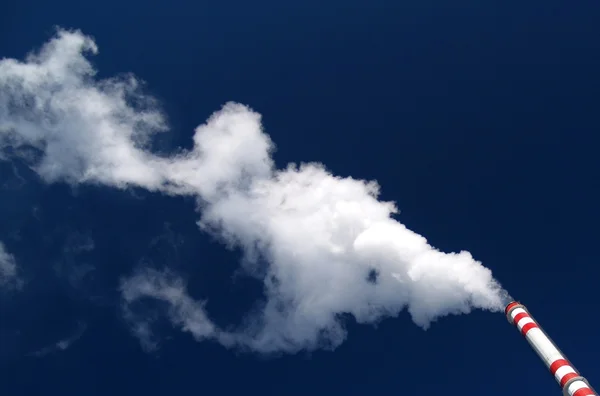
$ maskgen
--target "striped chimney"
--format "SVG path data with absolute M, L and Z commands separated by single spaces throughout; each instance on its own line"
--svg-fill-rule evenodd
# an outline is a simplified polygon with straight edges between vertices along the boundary
M 509 323 L 514 324 L 521 333 L 527 340 L 533 349 L 546 365 L 556 380 L 563 390 L 564 396 L 599 396 L 589 384 L 566 358 L 564 354 L 560 351 L 532 317 L 524 306 L 518 302 L 512 302 L 506 306 L 505 311 Z

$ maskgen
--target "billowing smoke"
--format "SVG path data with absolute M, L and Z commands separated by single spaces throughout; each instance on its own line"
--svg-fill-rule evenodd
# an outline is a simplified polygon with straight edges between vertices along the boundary
M 474 309 L 501 310 L 507 295 L 485 267 L 467 252 L 445 254 L 430 246 L 425 238 L 411 231 L 392 217 L 398 211 L 393 203 L 378 201 L 378 183 L 331 175 L 322 164 L 289 165 L 286 169 L 276 169 L 270 155 L 275 146 L 261 128 L 261 116 L 242 104 L 228 103 L 195 130 L 192 149 L 169 157 L 153 154 L 147 146 L 154 134 L 169 131 L 165 120 L 153 99 L 141 94 L 135 77 L 97 80 L 84 52 L 97 53 L 95 42 L 81 33 L 60 30 L 55 38 L 23 62 L 7 58 L 0 62 L 0 144 L 4 152 L 23 153 L 26 147 L 35 149 L 26 158 L 41 177 L 48 182 L 92 183 L 120 188 L 134 186 L 172 195 L 188 195 L 198 198 L 199 226 L 228 245 L 239 247 L 244 252 L 243 269 L 264 282 L 264 299 L 240 328 L 225 330 L 213 324 L 203 302 L 192 300 L 182 279 L 168 271 L 142 270 L 121 283 L 126 318 L 147 347 L 153 346 L 152 320 L 132 308 L 139 299 L 150 298 L 166 303 L 168 319 L 198 339 L 213 339 L 225 345 L 265 352 L 294 352 L 302 349 L 335 348 L 347 336 L 340 315 L 351 315 L 360 323 L 371 323 L 407 309 L 415 323 L 424 328 L 443 315 L 467 313 Z

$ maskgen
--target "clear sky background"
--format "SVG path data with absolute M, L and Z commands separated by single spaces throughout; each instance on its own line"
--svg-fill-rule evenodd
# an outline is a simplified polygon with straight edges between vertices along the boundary
M 481 261 L 513 296 L 523 302 L 576 367 L 598 390 L 600 383 L 598 316 L 598 225 L 600 221 L 598 171 L 600 64 L 600 4 L 593 1 L 368 1 L 295 2 L 115 1 L 105 2 L 10 0 L 0 3 L 0 56 L 21 59 L 53 37 L 57 26 L 93 36 L 100 53 L 91 58 L 100 79 L 129 72 L 146 82 L 145 90 L 159 100 L 172 130 L 156 139 L 155 148 L 166 152 L 191 145 L 193 130 L 229 100 L 246 104 L 261 114 L 264 127 L 278 148 L 273 157 L 279 168 L 290 162 L 320 161 L 334 174 L 379 181 L 382 200 L 395 200 L 401 212 L 396 218 L 444 252 L 467 250 Z M 0 162 L 0 239 L 15 259 L 24 283 L 22 289 L 0 291 L 0 395 L 126 395 L 239 394 L 284 395 L 327 394 L 353 395 L 420 394 L 493 395 L 560 394 L 560 389 L 527 344 L 501 314 L 481 311 L 442 318 L 426 331 L 413 324 L 406 312 L 373 326 L 347 321 L 348 339 L 335 350 L 268 356 L 229 349 L 211 341 L 198 342 L 166 321 L 157 323 L 158 350 L 144 351 L 122 314 L 118 280 L 142 265 L 171 268 L 185 275 L 193 297 L 208 299 L 207 309 L 217 324 L 235 323 L 261 296 L 261 282 L 235 275 L 241 257 L 198 229 L 193 201 L 140 191 L 130 192 L 101 187 L 41 183 L 21 162 Z

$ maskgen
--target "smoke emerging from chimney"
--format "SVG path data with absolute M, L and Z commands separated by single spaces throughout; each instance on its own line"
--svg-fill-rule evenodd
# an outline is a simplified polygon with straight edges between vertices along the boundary
M 150 319 L 135 309 L 135 303 L 145 298 L 165 302 L 167 318 L 199 340 L 210 339 L 234 347 L 266 353 L 332 348 L 341 344 L 347 335 L 340 315 L 351 315 L 360 323 L 372 323 L 407 309 L 415 323 L 424 328 L 444 315 L 467 313 L 474 309 L 502 311 L 508 297 L 489 270 L 467 252 L 444 253 L 429 245 L 427 240 L 394 219 L 397 209 L 393 203 L 378 201 L 378 183 L 333 175 L 321 164 L 311 163 L 276 169 L 270 156 L 275 146 L 262 128 L 260 115 L 242 104 L 228 103 L 194 131 L 192 149 L 172 156 L 160 156 L 147 149 L 153 134 L 169 132 L 165 119 L 153 99 L 141 93 L 134 77 L 98 80 L 85 54 L 99 51 L 93 40 L 80 32 L 60 30 L 50 42 L 23 62 L 12 59 L 0 60 L 0 148 L 18 153 L 33 147 L 35 154 L 24 157 L 45 181 L 104 185 L 116 188 L 138 187 L 170 195 L 185 195 L 197 198 L 200 228 L 228 245 L 243 250 L 242 269 L 264 282 L 264 298 L 239 328 L 223 330 L 214 324 L 204 302 L 189 297 L 184 280 L 169 271 L 141 270 L 121 282 L 124 315 L 147 349 L 156 345 Z

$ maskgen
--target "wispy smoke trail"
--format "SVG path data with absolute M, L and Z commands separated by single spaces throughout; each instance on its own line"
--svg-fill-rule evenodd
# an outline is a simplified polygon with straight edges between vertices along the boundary
M 276 169 L 270 155 L 274 145 L 262 129 L 260 115 L 240 104 L 228 103 L 195 131 L 193 149 L 167 158 L 155 155 L 146 147 L 153 134 L 167 131 L 165 120 L 152 99 L 140 94 L 135 77 L 95 81 L 94 70 L 83 52 L 97 53 L 96 44 L 80 32 L 59 31 L 56 37 L 24 62 L 8 59 L 0 61 L 0 140 L 2 149 L 34 147 L 36 155 L 27 157 L 38 174 L 47 182 L 93 183 L 121 188 L 136 186 L 173 195 L 197 196 L 200 215 L 199 226 L 229 245 L 241 248 L 245 255 L 243 269 L 264 281 L 265 299 L 255 314 L 238 329 L 225 331 L 214 325 L 202 302 L 193 300 L 187 293 L 185 283 L 171 272 L 141 271 L 121 283 L 125 314 L 147 347 L 153 347 L 151 321 L 131 308 L 138 299 L 149 298 L 167 301 L 170 320 L 199 339 L 215 339 L 223 344 L 265 352 L 337 347 L 346 336 L 340 314 L 351 314 L 359 323 L 370 323 L 407 309 L 416 324 L 425 328 L 438 318 L 450 314 L 468 313 L 473 309 L 502 310 L 506 294 L 487 269 L 467 252 L 445 254 L 430 246 L 425 238 L 411 231 L 392 217 L 397 210 L 393 203 L 378 201 L 378 183 L 331 175 L 321 164 L 290 165 L 285 169 Z
M 79 322 L 76 330 L 73 334 L 68 337 L 62 339 L 52 344 L 39 349 L 28 354 L 30 356 L 40 357 L 59 351 L 63 351 L 67 349 L 74 343 L 81 338 L 85 331 L 88 326 L 83 322 Z
M 16 262 L 14 256 L 7 252 L 3 243 L 0 241 L 0 287 L 5 288 L 3 287 L 20 288 L 22 285 L 21 281 L 18 278 Z

